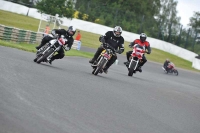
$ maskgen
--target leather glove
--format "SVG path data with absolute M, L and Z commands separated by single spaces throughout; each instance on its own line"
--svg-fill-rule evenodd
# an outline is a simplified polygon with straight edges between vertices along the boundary
M 69 51 L 71 49 L 68 47 L 64 47 L 66 51 Z
M 123 51 L 120 49 L 116 51 L 118 54 L 121 54 Z
M 100 43 L 103 36 L 102 34 L 99 38 Z
M 145 52 L 148 54 L 150 54 L 150 52 Z
M 56 33 L 54 36 L 54 38 L 58 38 L 59 37 Z
M 55 30 L 52 30 L 51 33 L 53 36 L 56 35 Z
M 103 43 L 103 47 L 105 48 L 109 48 L 108 47 L 106 43 Z
M 51 33 L 52 34 L 54 38 L 58 38 L 58 36 L 55 32 L 55 30 L 52 30 Z
M 132 48 L 133 47 L 133 43 L 132 41 L 129 45 L 129 48 Z
M 105 40 L 102 36 L 101 41 L 103 43 L 105 43 Z

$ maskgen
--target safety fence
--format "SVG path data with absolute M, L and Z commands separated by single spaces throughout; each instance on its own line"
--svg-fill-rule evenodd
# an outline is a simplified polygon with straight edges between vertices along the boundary
M 10 41 L 18 43 L 24 43 L 39 44 L 43 36 L 43 34 L 41 33 L 34 32 L 32 31 L 24 30 L 12 27 L 8 27 L 3 25 L 0 25 L 0 38 L 1 40 Z

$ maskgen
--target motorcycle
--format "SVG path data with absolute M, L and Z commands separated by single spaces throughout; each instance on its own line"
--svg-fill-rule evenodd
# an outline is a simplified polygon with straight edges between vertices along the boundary
M 126 64 L 126 66 L 128 69 L 128 76 L 132 76 L 133 74 L 134 72 L 135 74 L 138 69 L 140 63 L 142 63 L 142 58 L 144 54 L 145 52 L 146 54 L 146 52 L 142 46 L 136 44 L 136 45 L 133 46 L 133 51 L 129 59 L 130 61 L 130 63 L 128 64 Z
M 36 56 L 34 60 L 34 62 L 37 62 L 38 64 L 42 62 L 46 62 L 50 61 L 51 57 L 53 56 L 55 52 L 59 51 L 63 46 L 64 48 L 68 46 L 66 45 L 65 47 L 65 45 L 67 41 L 67 40 L 62 34 L 61 36 L 54 39 L 50 41 L 48 41 L 50 42 L 46 44 L 37 51 Z
M 170 62 L 167 67 L 169 68 L 168 72 L 163 66 L 162 68 L 166 74 L 171 73 L 169 74 L 173 74 L 177 76 L 179 75 L 177 74 L 179 74 L 177 69 L 175 67 L 174 63 Z
M 111 57 L 117 53 L 117 50 L 116 50 L 111 46 L 109 44 L 105 44 L 107 45 L 107 48 L 104 49 L 99 56 L 95 62 L 91 65 L 93 68 L 92 74 L 97 75 L 99 73 L 103 73 L 103 70 L 108 62 L 111 58 Z

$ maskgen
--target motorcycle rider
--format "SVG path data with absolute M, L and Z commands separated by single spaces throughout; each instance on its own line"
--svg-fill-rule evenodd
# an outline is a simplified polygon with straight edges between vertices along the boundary
M 64 29 L 53 29 L 51 33 L 53 36 L 53 37 L 49 35 L 45 36 L 42 40 L 40 45 L 35 48 L 38 50 L 47 43 L 53 39 L 54 39 L 61 36 L 62 35 L 64 35 L 67 40 L 68 40 L 67 43 L 68 45 L 65 47 L 64 47 L 66 51 L 68 51 L 71 49 L 71 45 L 72 46 L 74 41 L 73 36 L 76 32 L 76 28 L 72 26 L 68 26 L 70 27 L 66 30 Z M 65 56 L 63 48 L 61 48 L 56 55 L 52 56 L 51 60 L 49 60 L 50 65 L 51 64 L 53 60 L 54 61 L 56 59 L 61 59 Z
M 132 42 L 129 44 L 130 49 L 131 48 L 136 44 L 140 45 L 141 46 L 146 50 L 147 50 L 147 54 L 150 54 L 151 53 L 151 49 L 150 44 L 147 40 L 146 42 L 147 36 L 145 33 L 141 33 L 140 35 L 140 39 L 136 39 Z M 147 61 L 147 60 L 144 54 L 142 58 L 142 63 L 140 63 L 138 68 L 136 69 L 140 72 L 142 72 L 141 66 L 142 67 Z M 128 51 L 127 53 L 126 51 L 127 62 L 124 62 L 125 65 L 128 66 L 130 62 L 129 59 L 132 53 L 132 51 Z
M 102 42 L 101 46 L 99 47 L 94 55 L 94 57 L 88 62 L 93 64 L 95 60 L 99 57 L 100 53 L 107 47 L 106 44 L 107 43 L 116 50 L 118 51 L 116 52 L 120 54 L 124 52 L 124 38 L 121 36 L 122 32 L 122 28 L 119 26 L 115 26 L 113 30 L 114 31 L 110 31 L 106 32 L 104 36 L 100 36 L 99 39 L 100 42 Z M 116 53 L 115 55 L 112 56 L 103 70 L 106 74 L 108 72 L 108 68 L 116 61 L 117 57 Z
M 166 59 L 163 65 L 163 66 L 167 72 L 171 69 L 168 67 L 168 66 L 170 62 L 170 60 L 168 59 Z

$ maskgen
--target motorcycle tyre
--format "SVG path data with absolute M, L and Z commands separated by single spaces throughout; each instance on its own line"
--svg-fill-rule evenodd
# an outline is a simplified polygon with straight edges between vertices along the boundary
M 98 74 L 101 69 L 102 71 L 102 68 L 106 62 L 106 59 L 102 59 L 100 63 L 96 68 L 97 69 L 92 70 L 95 72 L 92 74 L 97 75 Z
M 55 51 L 52 49 L 51 49 L 42 56 L 38 59 L 37 60 L 36 62 L 39 64 L 40 63 L 44 60 L 51 54 Z
M 178 71 L 176 70 L 175 69 L 173 73 L 177 76 L 178 76 Z
M 134 72 L 134 70 L 136 63 L 137 62 L 133 61 L 132 60 L 131 65 L 129 69 L 128 76 L 132 76 Z

